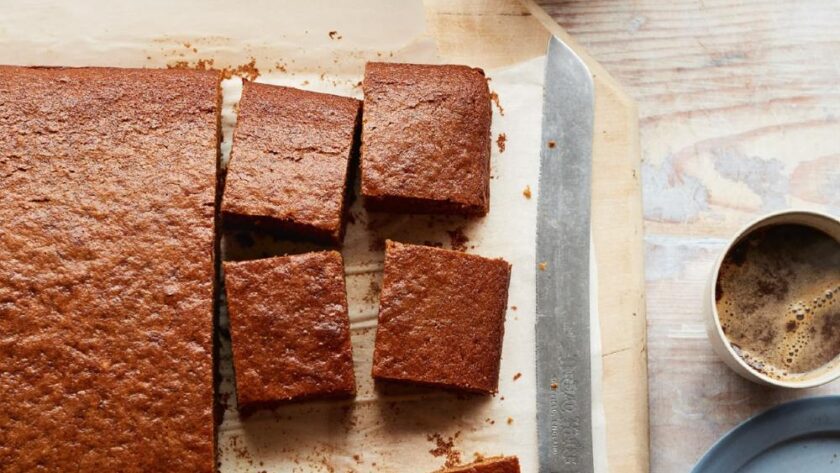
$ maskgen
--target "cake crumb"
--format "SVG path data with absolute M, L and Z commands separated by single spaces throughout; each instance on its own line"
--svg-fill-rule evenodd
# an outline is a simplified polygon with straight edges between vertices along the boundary
M 556 147 L 556 141 L 552 140 L 549 140 L 548 143 L 548 147 L 553 149 L 554 148 Z
M 455 229 L 447 232 L 450 239 L 450 243 L 451 249 L 458 251 L 466 251 L 469 240 L 465 233 L 463 227 L 459 227 Z
M 540 271 L 545 271 L 547 268 L 547 262 L 542 262 L 538 264 L 538 267 Z
M 517 372 L 513 377 L 513 381 L 516 381 L 522 377 L 522 373 L 521 372 Z
M 256 65 L 256 59 L 252 56 L 249 62 L 232 68 L 225 68 L 223 71 L 223 78 L 229 79 L 236 75 L 250 81 L 254 80 L 260 76 L 260 72 Z
M 508 425 L 512 425 L 513 423 L 513 419 L 512 417 L 508 417 L 507 419 L 507 423 Z
M 499 95 L 494 91 L 490 94 L 491 101 L 495 104 L 498 109 L 501 116 L 504 116 L 504 110 L 500 103 Z
M 550 387 L 552 391 L 553 390 L 557 390 L 558 386 L 557 383 L 551 383 Z
M 427 440 L 431 442 L 435 442 L 436 447 L 429 451 L 433 456 L 437 457 L 446 456 L 445 466 L 449 468 L 461 463 L 461 453 L 454 448 L 454 440 L 452 436 L 447 439 L 445 439 L 438 433 L 427 435 Z
M 195 69 L 200 70 L 212 70 L 213 68 L 214 61 L 211 57 L 210 59 L 201 59 L 197 60 L 195 65 Z
M 518 309 L 518 307 L 516 305 L 512 305 L 511 308 L 512 311 L 517 311 Z
M 532 193 L 529 185 L 526 185 L 526 186 L 522 193 L 525 198 L 527 199 L 531 199 L 532 195 Z
M 379 296 L 381 291 L 381 287 L 379 283 L 376 279 L 371 280 L 367 291 L 363 299 L 366 302 L 372 304 L 376 303 L 379 299 Z
M 496 142 L 500 153 L 504 153 L 506 146 L 506 134 L 504 133 L 500 133 L 497 138 Z
M 330 31 L 328 35 L 329 35 L 329 38 L 334 40 L 338 40 L 342 39 L 342 36 L 337 33 L 339 32 L 335 31 Z
M 187 61 L 183 60 L 172 62 L 167 64 L 167 68 L 172 69 L 192 69 L 204 71 L 207 70 L 213 70 L 213 59 L 198 59 L 193 65 Z

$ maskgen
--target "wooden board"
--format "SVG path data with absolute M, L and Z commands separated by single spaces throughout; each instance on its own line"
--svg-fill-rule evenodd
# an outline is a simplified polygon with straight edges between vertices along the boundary
M 636 105 L 621 89 L 616 81 L 596 62 L 549 16 L 531 1 L 519 2 L 502 0 L 457 2 L 429 0 L 426 4 L 429 26 L 438 43 L 440 54 L 447 62 L 466 63 L 488 68 L 501 67 L 543 55 L 549 38 L 553 33 L 571 46 L 586 63 L 593 75 L 596 88 L 592 216 L 598 271 L 604 377 L 603 382 L 605 412 L 607 427 L 608 464 L 612 472 L 648 472 L 648 406 L 646 336 L 642 241 L 642 219 L 638 117 Z
M 705 334 L 703 299 L 710 269 L 729 238 L 745 223 L 767 212 L 798 206 L 840 215 L 840 123 L 837 119 L 840 102 L 836 84 L 840 78 L 840 62 L 835 61 L 840 43 L 840 9 L 834 0 L 744 2 L 725 0 L 698 1 L 570 2 L 563 0 L 539 0 L 547 12 L 607 68 L 639 104 L 644 203 L 645 250 L 648 329 L 651 472 L 687 472 L 715 441 L 740 422 L 782 402 L 796 398 L 840 394 L 840 381 L 809 390 L 780 390 L 760 386 L 742 379 L 719 360 Z

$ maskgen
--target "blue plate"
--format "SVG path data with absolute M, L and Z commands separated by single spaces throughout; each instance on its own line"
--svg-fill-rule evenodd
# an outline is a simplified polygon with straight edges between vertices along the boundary
M 840 473 L 840 396 L 827 396 L 796 400 L 773 408 L 742 423 L 724 436 L 704 455 L 693 469 L 692 473 L 787 473 L 791 472 L 812 473 Z

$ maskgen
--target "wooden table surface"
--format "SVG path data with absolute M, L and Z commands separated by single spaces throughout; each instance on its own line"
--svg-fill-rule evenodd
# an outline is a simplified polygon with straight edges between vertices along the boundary
M 741 379 L 718 360 L 706 338 L 701 307 L 705 281 L 717 254 L 739 226 L 764 213 L 794 207 L 808 207 L 840 215 L 840 12 L 837 1 L 627 0 L 541 1 L 543 7 L 615 77 L 639 105 L 642 155 L 650 397 L 651 472 L 686 472 L 716 439 L 747 417 L 792 398 L 840 392 L 840 381 L 817 389 L 793 392 L 762 387 Z

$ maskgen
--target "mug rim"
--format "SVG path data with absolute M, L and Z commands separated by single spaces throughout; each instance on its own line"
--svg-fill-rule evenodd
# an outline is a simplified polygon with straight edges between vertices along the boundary
M 767 221 L 788 217 L 802 216 L 824 220 L 832 227 L 836 227 L 840 235 L 840 219 L 827 213 L 808 209 L 789 209 L 769 213 L 754 219 L 741 227 L 729 241 L 716 260 L 712 273 L 707 296 L 716 333 L 730 360 L 734 361 L 747 373 L 756 379 L 751 380 L 779 387 L 801 389 L 815 387 L 822 385 L 840 378 L 840 362 L 822 374 L 811 379 L 797 380 L 783 380 L 771 377 L 755 369 L 734 351 L 730 341 L 723 331 L 720 321 L 716 298 L 716 288 L 719 277 L 719 271 L 725 258 L 736 244 L 758 229 L 776 223 Z M 791 222 L 810 227 L 824 232 L 826 231 L 810 223 L 797 221 Z M 840 241 L 837 235 L 830 234 L 835 240 Z M 832 361 L 840 357 L 839 352 Z

